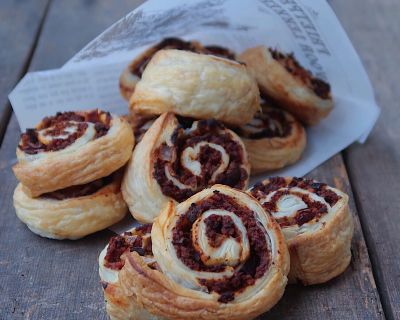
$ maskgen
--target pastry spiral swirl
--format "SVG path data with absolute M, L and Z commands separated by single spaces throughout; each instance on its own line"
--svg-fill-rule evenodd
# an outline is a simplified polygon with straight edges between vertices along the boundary
M 22 222 L 26 224 L 31 231 L 41 236 L 54 239 L 70 239 L 74 240 L 95 232 L 106 228 L 119 221 L 124 217 L 128 210 L 127 206 L 123 200 L 120 188 L 122 177 L 122 172 L 116 172 L 108 176 L 83 185 L 74 186 L 48 193 L 42 194 L 40 197 L 32 198 L 25 193 L 20 183 L 14 191 L 14 206 L 18 217 Z
M 259 108 L 259 90 L 256 82 L 248 72 L 245 66 L 235 61 L 211 55 L 201 54 L 179 50 L 161 50 L 156 53 L 147 66 L 130 99 L 130 112 L 151 115 L 157 115 L 167 112 L 173 112 L 179 115 L 199 119 L 209 119 L 213 118 L 227 124 L 240 126 L 248 123 Z
M 202 46 L 198 41 L 187 41 L 177 38 L 166 38 L 145 51 L 131 62 L 127 68 L 121 74 L 119 83 L 121 95 L 127 100 L 129 101 L 137 83 L 140 79 L 147 65 L 154 55 L 157 52 L 164 49 L 174 49 L 214 55 L 223 57 L 234 60 L 235 56 L 234 53 L 225 48 L 217 46 Z
M 45 118 L 39 123 L 35 129 L 27 129 L 22 135 L 17 151 L 18 164 L 13 169 L 15 174 L 24 187 L 25 192 L 32 197 L 75 185 L 81 185 L 109 175 L 121 167 L 129 160 L 134 141 L 132 130 L 126 120 L 99 110 L 84 112 L 70 112 L 58 113 L 54 116 Z
M 185 200 L 200 190 L 217 183 L 225 184 L 238 189 L 245 189 L 248 182 L 250 170 L 246 151 L 242 142 L 235 133 L 214 120 L 208 120 L 194 121 L 189 128 L 184 128 L 172 113 L 167 113 L 160 116 L 145 134 L 141 142 L 136 146 L 126 171 L 122 187 L 124 198 L 128 204 L 131 212 L 136 219 L 143 222 L 151 222 L 170 199 L 180 202 Z
M 246 66 L 256 79 L 261 93 L 266 96 L 275 101 L 280 107 L 284 108 L 305 124 L 310 125 L 316 124 L 330 113 L 333 107 L 333 103 L 329 84 L 322 80 L 313 76 L 311 72 L 302 67 L 292 54 L 284 54 L 275 49 L 260 46 L 248 49 L 237 58 L 247 64 Z
M 106 311 L 112 320 L 161 320 L 162 318 L 151 314 L 145 309 L 139 305 L 135 295 L 127 296 L 123 290 L 119 282 L 119 274 L 124 265 L 124 261 L 121 256 L 128 252 L 134 252 L 138 253 L 149 268 L 157 269 L 157 264 L 152 253 L 151 232 L 152 224 L 146 224 L 123 233 L 112 238 L 100 254 L 99 259 L 99 273 L 106 303 Z
M 280 225 L 287 242 L 291 258 L 291 264 L 289 278 L 291 282 L 299 281 L 306 285 L 326 282 L 344 271 L 350 262 L 351 256 L 350 246 L 354 228 L 352 218 L 348 206 L 348 196 L 339 190 L 313 180 L 298 178 L 289 178 L 275 177 L 256 184 L 249 192 L 258 199 L 266 211 L 270 213 Z
M 135 252 L 124 255 L 124 265 L 119 274 L 120 284 L 127 296 L 134 295 L 143 307 L 152 314 L 170 319 L 194 318 L 205 319 L 249 319 L 269 310 L 281 297 L 286 286 L 289 263 L 289 257 L 283 236 L 278 225 L 264 210 L 255 199 L 243 192 L 221 185 L 216 185 L 198 193 L 182 203 L 176 204 L 171 200 L 153 224 L 151 235 L 152 241 L 152 249 L 158 268 L 151 269 L 141 256 Z
M 250 122 L 244 126 L 237 128 L 236 131 L 241 138 L 247 150 L 251 167 L 251 174 L 256 174 L 267 171 L 278 169 L 295 162 L 300 158 L 306 145 L 306 134 L 303 126 L 288 113 L 283 110 L 272 107 L 266 102 L 263 102 L 261 112 L 258 112 Z

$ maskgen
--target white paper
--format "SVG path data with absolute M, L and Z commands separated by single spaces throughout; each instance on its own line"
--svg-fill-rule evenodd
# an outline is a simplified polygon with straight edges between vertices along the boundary
M 22 130 L 33 126 L 43 117 L 59 111 L 100 108 L 121 114 L 127 113 L 127 103 L 120 97 L 118 85 L 119 75 L 128 62 L 147 47 L 168 36 L 173 36 L 197 40 L 205 44 L 215 44 L 227 47 L 238 53 L 249 47 L 261 44 L 279 49 L 285 52 L 293 52 L 302 65 L 331 84 L 334 103 L 334 111 L 318 125 L 307 129 L 308 143 L 302 159 L 292 166 L 253 178 L 251 183 L 271 175 L 289 175 L 302 176 L 348 146 L 355 141 L 364 142 L 379 116 L 380 111 L 375 101 L 371 84 L 358 56 L 333 12 L 325 0 L 262 0 L 254 1 L 230 0 L 213 0 L 172 1 L 150 0 L 116 23 L 87 45 L 60 69 L 29 73 L 23 78 L 9 96 L 11 102 Z

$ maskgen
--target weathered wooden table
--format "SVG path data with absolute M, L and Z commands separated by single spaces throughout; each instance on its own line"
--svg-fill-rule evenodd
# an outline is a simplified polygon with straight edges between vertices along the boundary
M 71 56 L 109 25 L 137 6 L 142 1 L 124 0 L 113 1 L 79 0 L 37 0 L 33 1 L 1 0 L 0 5 L 0 266 L 0 319 L 107 319 L 97 271 L 97 256 L 112 234 L 108 231 L 99 232 L 80 241 L 54 241 L 41 238 L 30 232 L 16 217 L 12 203 L 12 194 L 17 182 L 11 170 L 20 133 L 6 96 L 16 83 L 27 71 L 60 67 Z M 361 57 L 375 88 L 378 102 L 382 108 L 382 115 L 366 144 L 362 145 L 354 144 L 313 171 L 310 176 L 332 184 L 348 192 L 351 197 L 351 207 L 356 223 L 355 235 L 352 248 L 353 256 L 351 265 L 343 275 L 326 284 L 304 288 L 300 286 L 289 286 L 283 298 L 275 308 L 259 319 L 400 319 L 400 229 L 400 104 L 400 59 L 400 0 L 331 0 L 331 4 Z

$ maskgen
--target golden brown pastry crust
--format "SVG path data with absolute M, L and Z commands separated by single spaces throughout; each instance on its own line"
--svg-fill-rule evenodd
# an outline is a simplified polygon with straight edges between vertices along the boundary
M 94 193 L 84 196 L 69 198 L 62 200 L 47 197 L 31 198 L 25 193 L 21 184 L 16 187 L 14 194 L 14 206 L 18 217 L 22 222 L 26 224 L 31 231 L 43 237 L 55 239 L 68 239 L 75 240 L 108 227 L 119 221 L 124 217 L 128 210 L 120 192 L 121 176 L 113 178 L 112 182 L 102 187 Z
M 99 255 L 99 274 L 106 303 L 106 310 L 111 320 L 162 320 L 163 318 L 151 314 L 145 309 L 137 303 L 136 296 L 134 295 L 129 296 L 125 295 L 124 291 L 119 282 L 119 274 L 120 270 L 107 267 L 105 259 L 109 245 L 107 245 Z M 134 235 L 136 234 L 136 227 L 128 231 Z M 146 259 L 150 260 L 151 256 L 146 256 Z
M 142 138 L 141 142 L 137 145 L 129 162 L 126 170 L 122 185 L 123 196 L 129 207 L 130 211 L 135 218 L 141 222 L 152 222 L 158 215 L 160 211 L 173 196 L 167 196 L 154 176 L 155 170 L 155 164 L 161 156 L 158 153 L 161 146 L 166 144 L 166 150 L 175 150 L 176 145 L 173 141 L 173 136 L 175 131 L 178 127 L 178 119 L 171 113 L 165 113 L 158 118 Z M 222 128 L 212 129 L 215 137 L 226 135 L 232 143 L 236 144 L 241 153 L 240 162 L 238 181 L 232 180 L 238 188 L 246 188 L 248 182 L 250 170 L 247 154 L 244 146 L 241 140 L 232 130 Z M 189 151 L 190 148 L 184 148 L 181 153 L 176 155 L 177 159 L 186 159 L 190 165 L 180 165 L 185 168 L 198 161 L 195 150 L 191 153 L 183 156 L 184 152 Z M 174 185 L 181 185 L 178 189 L 189 190 L 174 173 L 169 173 L 175 178 L 180 181 L 173 182 Z M 226 169 L 221 164 L 222 173 L 226 173 L 230 166 L 234 164 L 233 159 L 228 157 Z M 221 155 L 226 153 L 222 146 L 213 144 L 213 149 L 218 148 L 224 150 L 217 150 Z M 206 181 L 210 185 L 215 183 L 219 175 Z M 199 187 L 193 187 L 186 198 L 197 191 Z M 194 122 L 194 126 L 206 122 Z M 199 163 L 200 169 L 200 175 L 204 174 Z M 202 143 L 201 141 L 193 146 L 194 148 Z M 236 170 L 231 176 L 236 176 Z M 168 181 L 172 181 L 172 178 L 167 178 Z
M 252 175 L 271 170 L 275 170 L 296 162 L 301 157 L 306 145 L 306 133 L 304 127 L 287 112 L 274 108 L 272 108 L 264 104 L 262 108 L 262 114 L 257 113 L 250 123 L 245 126 L 240 128 L 238 133 L 242 140 L 248 152 Z M 257 136 L 260 130 L 267 129 L 267 126 L 274 126 L 274 130 L 281 133 L 275 133 L 271 131 L 269 136 Z M 254 137 L 251 136 L 250 128 L 255 132 Z M 278 117 L 274 118 L 275 113 Z
M 16 178 L 23 184 L 25 193 L 32 197 L 36 197 L 44 193 L 65 188 L 74 185 L 81 185 L 95 180 L 99 178 L 107 176 L 121 167 L 129 160 L 133 147 L 134 139 L 131 127 L 126 120 L 116 116 L 112 116 L 110 128 L 105 135 L 95 139 L 87 141 L 78 146 L 76 142 L 62 150 L 56 151 L 42 152 L 35 155 L 28 155 L 17 147 L 17 157 L 19 161 L 13 168 Z
M 155 54 L 143 73 L 142 78 L 137 84 L 133 95 L 130 100 L 130 111 L 145 114 L 161 114 L 165 112 L 173 112 L 180 115 L 200 119 L 208 119 L 213 118 L 232 125 L 243 125 L 249 122 L 259 108 L 259 91 L 256 83 L 244 66 L 234 61 L 214 56 L 176 50 L 161 50 Z
M 157 51 L 164 49 L 175 49 L 191 51 L 201 53 L 207 50 L 199 42 L 195 41 L 185 41 L 178 38 L 166 38 L 160 42 L 155 45 L 150 47 L 137 57 L 125 68 L 120 77 L 119 84 L 121 94 L 128 102 L 133 93 L 137 83 L 140 79 L 143 72 L 148 63 Z
M 274 178 L 265 180 L 260 184 L 250 189 L 250 193 L 256 197 L 267 211 L 272 208 L 267 203 L 267 197 L 272 197 L 274 193 L 280 190 L 289 190 L 289 192 L 299 192 L 299 186 L 304 185 L 302 194 L 308 194 L 318 202 L 327 205 L 328 209 L 327 213 L 302 224 L 286 225 L 286 221 L 280 223 L 289 248 L 291 263 L 289 277 L 289 283 L 300 282 L 306 285 L 324 283 L 344 272 L 351 260 L 351 241 L 354 229 L 353 220 L 348 205 L 348 196 L 339 190 L 310 180 L 288 178 Z M 302 206 L 300 201 L 290 201 L 286 199 L 293 208 L 297 207 L 299 212 L 305 213 L 310 206 Z M 280 213 L 277 208 L 277 213 L 270 211 L 275 218 Z M 267 186 L 268 192 L 263 191 L 262 185 Z M 329 194 L 324 194 L 324 189 L 328 190 Z M 288 214 L 282 214 L 278 219 L 282 218 Z M 296 212 L 295 209 L 291 210 L 286 208 L 290 212 Z M 333 201 L 332 207 L 328 201 Z M 288 188 L 284 185 L 293 185 Z M 334 200 L 337 195 L 339 199 Z M 283 195 L 281 197 L 288 197 Z
M 124 254 L 125 264 L 120 273 L 119 278 L 126 295 L 135 295 L 139 304 L 144 306 L 147 310 L 154 314 L 163 316 L 169 319 L 251 319 L 270 309 L 282 297 L 287 280 L 286 276 L 289 270 L 289 257 L 283 236 L 278 226 L 271 217 L 267 215 L 255 199 L 240 191 L 221 185 L 216 185 L 211 188 L 203 190 L 186 201 L 177 205 L 170 201 L 153 225 L 152 233 L 153 253 L 162 272 L 150 268 L 136 252 Z M 221 297 L 214 292 L 207 293 L 205 289 L 199 290 L 195 284 L 196 271 L 189 272 L 184 264 L 171 251 L 171 231 L 178 218 L 187 211 L 192 203 L 208 199 L 217 193 L 222 194 L 253 211 L 257 220 L 261 224 L 270 242 L 270 256 L 272 260 L 262 277 L 257 279 L 254 284 L 247 287 L 240 292 L 236 292 L 234 299 L 225 303 L 217 300 Z M 220 272 L 198 272 L 202 274 L 208 274 L 212 277 L 222 277 Z M 235 214 L 229 214 L 230 217 L 235 216 Z
M 244 62 L 249 70 L 257 80 L 261 93 L 271 98 L 305 124 L 312 125 L 317 124 L 320 120 L 328 115 L 334 106 L 329 92 L 328 98 L 324 99 L 319 96 L 298 77 L 292 75 L 284 66 L 274 59 L 269 49 L 262 46 L 248 49 L 237 58 Z M 318 78 L 316 81 L 322 82 Z M 302 71 L 308 72 L 303 69 Z

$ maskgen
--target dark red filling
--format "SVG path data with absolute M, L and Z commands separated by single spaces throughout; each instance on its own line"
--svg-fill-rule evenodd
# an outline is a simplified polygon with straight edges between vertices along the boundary
M 242 137 L 250 139 L 274 138 L 277 137 L 282 138 L 287 137 L 291 133 L 293 122 L 288 120 L 282 110 L 272 108 L 258 113 L 254 117 L 262 121 L 261 130 L 257 132 L 252 133 L 243 128 L 237 128 L 235 131 Z
M 219 301 L 225 303 L 233 300 L 236 293 L 255 283 L 256 279 L 262 277 L 270 265 L 271 259 L 270 247 L 265 235 L 266 231 L 261 224 L 257 222 L 254 212 L 248 208 L 239 204 L 233 199 L 225 195 L 215 191 L 213 195 L 206 199 L 192 204 L 187 212 L 180 217 L 172 231 L 173 240 L 172 241 L 178 257 L 184 264 L 193 270 L 199 271 L 220 272 L 225 269 L 225 265 L 208 266 L 204 265 L 200 258 L 200 254 L 195 249 L 192 243 L 191 237 L 193 224 L 199 218 L 203 212 L 214 209 L 223 209 L 231 212 L 239 217 L 247 230 L 250 246 L 250 256 L 243 266 L 234 272 L 233 276 L 217 280 L 213 280 L 199 279 L 200 283 L 206 287 L 210 292 L 213 291 L 220 294 Z M 226 232 L 231 232 L 232 228 L 228 227 Z
M 234 140 L 230 132 L 226 131 L 223 125 L 214 120 L 200 120 L 196 130 L 186 131 L 180 125 L 175 131 L 171 139 L 174 143 L 174 147 L 167 146 L 164 142 L 156 151 L 156 158 L 153 175 L 157 181 L 164 195 L 169 196 L 180 203 L 199 191 L 207 187 L 216 183 L 224 184 L 242 190 L 248 177 L 248 173 L 242 167 L 244 160 L 244 151 L 241 145 Z M 196 176 L 190 171 L 183 167 L 180 160 L 180 156 L 185 149 L 193 146 L 202 141 L 210 142 L 222 146 L 230 157 L 230 161 L 226 170 L 218 175 L 214 181 L 209 180 L 222 161 L 220 153 L 216 150 L 208 146 L 201 147 L 198 161 L 201 163 L 201 176 Z M 171 181 L 167 177 L 165 173 L 165 167 L 167 167 L 171 175 L 190 188 L 184 189 L 180 189 Z
M 328 209 L 326 205 L 320 202 L 313 200 L 309 195 L 305 195 L 300 193 L 293 192 L 289 192 L 287 189 L 283 191 L 277 191 L 270 200 L 270 201 L 263 203 L 263 207 L 270 212 L 277 212 L 277 202 L 281 197 L 290 193 L 291 194 L 296 195 L 301 198 L 303 202 L 307 205 L 307 208 L 299 210 L 294 216 L 290 218 L 286 217 L 278 218 L 276 219 L 279 224 L 282 227 L 296 224 L 300 226 L 314 219 L 318 220 L 320 217 L 328 212 Z
M 333 191 L 328 189 L 328 185 L 324 183 L 322 183 L 316 182 L 310 179 L 300 178 L 298 178 L 294 177 L 291 182 L 290 181 L 289 187 L 296 187 L 304 189 L 315 193 L 319 196 L 323 197 L 326 202 L 331 206 L 333 206 L 342 198 Z
M 115 177 L 114 173 L 106 177 L 101 178 L 89 183 L 82 185 L 78 185 L 69 187 L 59 190 L 47 193 L 40 196 L 43 198 L 48 198 L 58 200 L 63 200 L 73 198 L 88 196 L 95 193 L 113 181 Z
M 217 248 L 221 245 L 226 238 L 235 238 L 239 243 L 241 234 L 234 223 L 230 216 L 223 216 L 212 214 L 204 220 L 206 227 L 206 235 L 208 239 L 210 246 Z
M 265 184 L 261 182 L 256 184 L 251 190 L 251 194 L 259 200 L 260 200 L 270 193 L 285 187 L 293 188 L 295 187 L 303 189 L 316 194 L 324 199 L 330 206 L 334 206 L 340 198 L 336 193 L 328 189 L 326 184 L 316 182 L 310 179 L 300 178 L 294 177 L 291 181 L 287 182 L 283 177 L 274 177 L 269 179 L 269 183 Z M 314 219 L 317 219 L 328 212 L 327 206 L 321 202 L 315 201 L 307 195 L 296 193 L 306 203 L 308 207 L 298 211 L 294 218 L 290 219 L 286 217 L 277 219 L 277 220 L 281 227 L 296 224 L 300 226 Z M 276 192 L 270 201 L 263 203 L 263 207 L 270 212 L 277 212 L 276 203 L 280 197 L 289 193 L 287 190 Z M 289 192 L 292 194 L 295 192 Z
M 121 258 L 122 254 L 129 250 L 131 252 L 135 251 L 142 256 L 148 255 L 152 255 L 152 246 L 150 236 L 143 240 L 143 237 L 151 232 L 152 224 L 149 224 L 136 228 L 134 232 L 125 232 L 124 234 L 115 236 L 110 239 L 108 246 L 106 255 L 104 259 L 105 261 L 105 267 L 116 270 L 120 270 L 124 266 L 124 262 Z
M 108 131 L 110 127 L 111 117 L 110 113 L 98 110 L 94 110 L 86 113 L 66 112 L 59 112 L 54 116 L 44 118 L 36 129 L 28 129 L 23 133 L 21 135 L 21 140 L 19 146 L 18 146 L 20 150 L 28 154 L 37 154 L 41 152 L 57 151 L 66 148 L 83 135 L 87 127 L 87 122 L 94 123 L 96 134 L 95 139 L 105 135 Z M 42 130 L 47 128 L 51 128 L 46 133 L 50 136 L 57 136 L 63 134 L 68 135 L 68 137 L 64 139 L 54 139 L 48 144 L 44 144 L 38 140 L 38 131 Z M 65 130 L 71 121 L 78 122 L 76 132 L 69 134 Z
M 225 48 L 217 46 L 212 46 L 202 47 L 201 45 L 197 45 L 193 42 L 189 41 L 185 41 L 178 38 L 166 38 L 157 44 L 142 55 L 139 60 L 135 60 L 135 62 L 130 65 L 130 69 L 131 73 L 139 77 L 141 77 L 147 65 L 155 54 L 159 51 L 165 49 L 174 49 L 206 54 L 211 54 L 234 60 L 234 54 L 229 50 Z
M 330 85 L 324 81 L 318 78 L 314 77 L 310 71 L 303 68 L 294 56 L 293 53 L 289 54 L 284 54 L 274 49 L 270 48 L 269 50 L 271 53 L 272 57 L 285 67 L 286 70 L 294 76 L 298 78 L 314 92 L 318 96 L 322 99 L 331 99 L 330 89 Z

